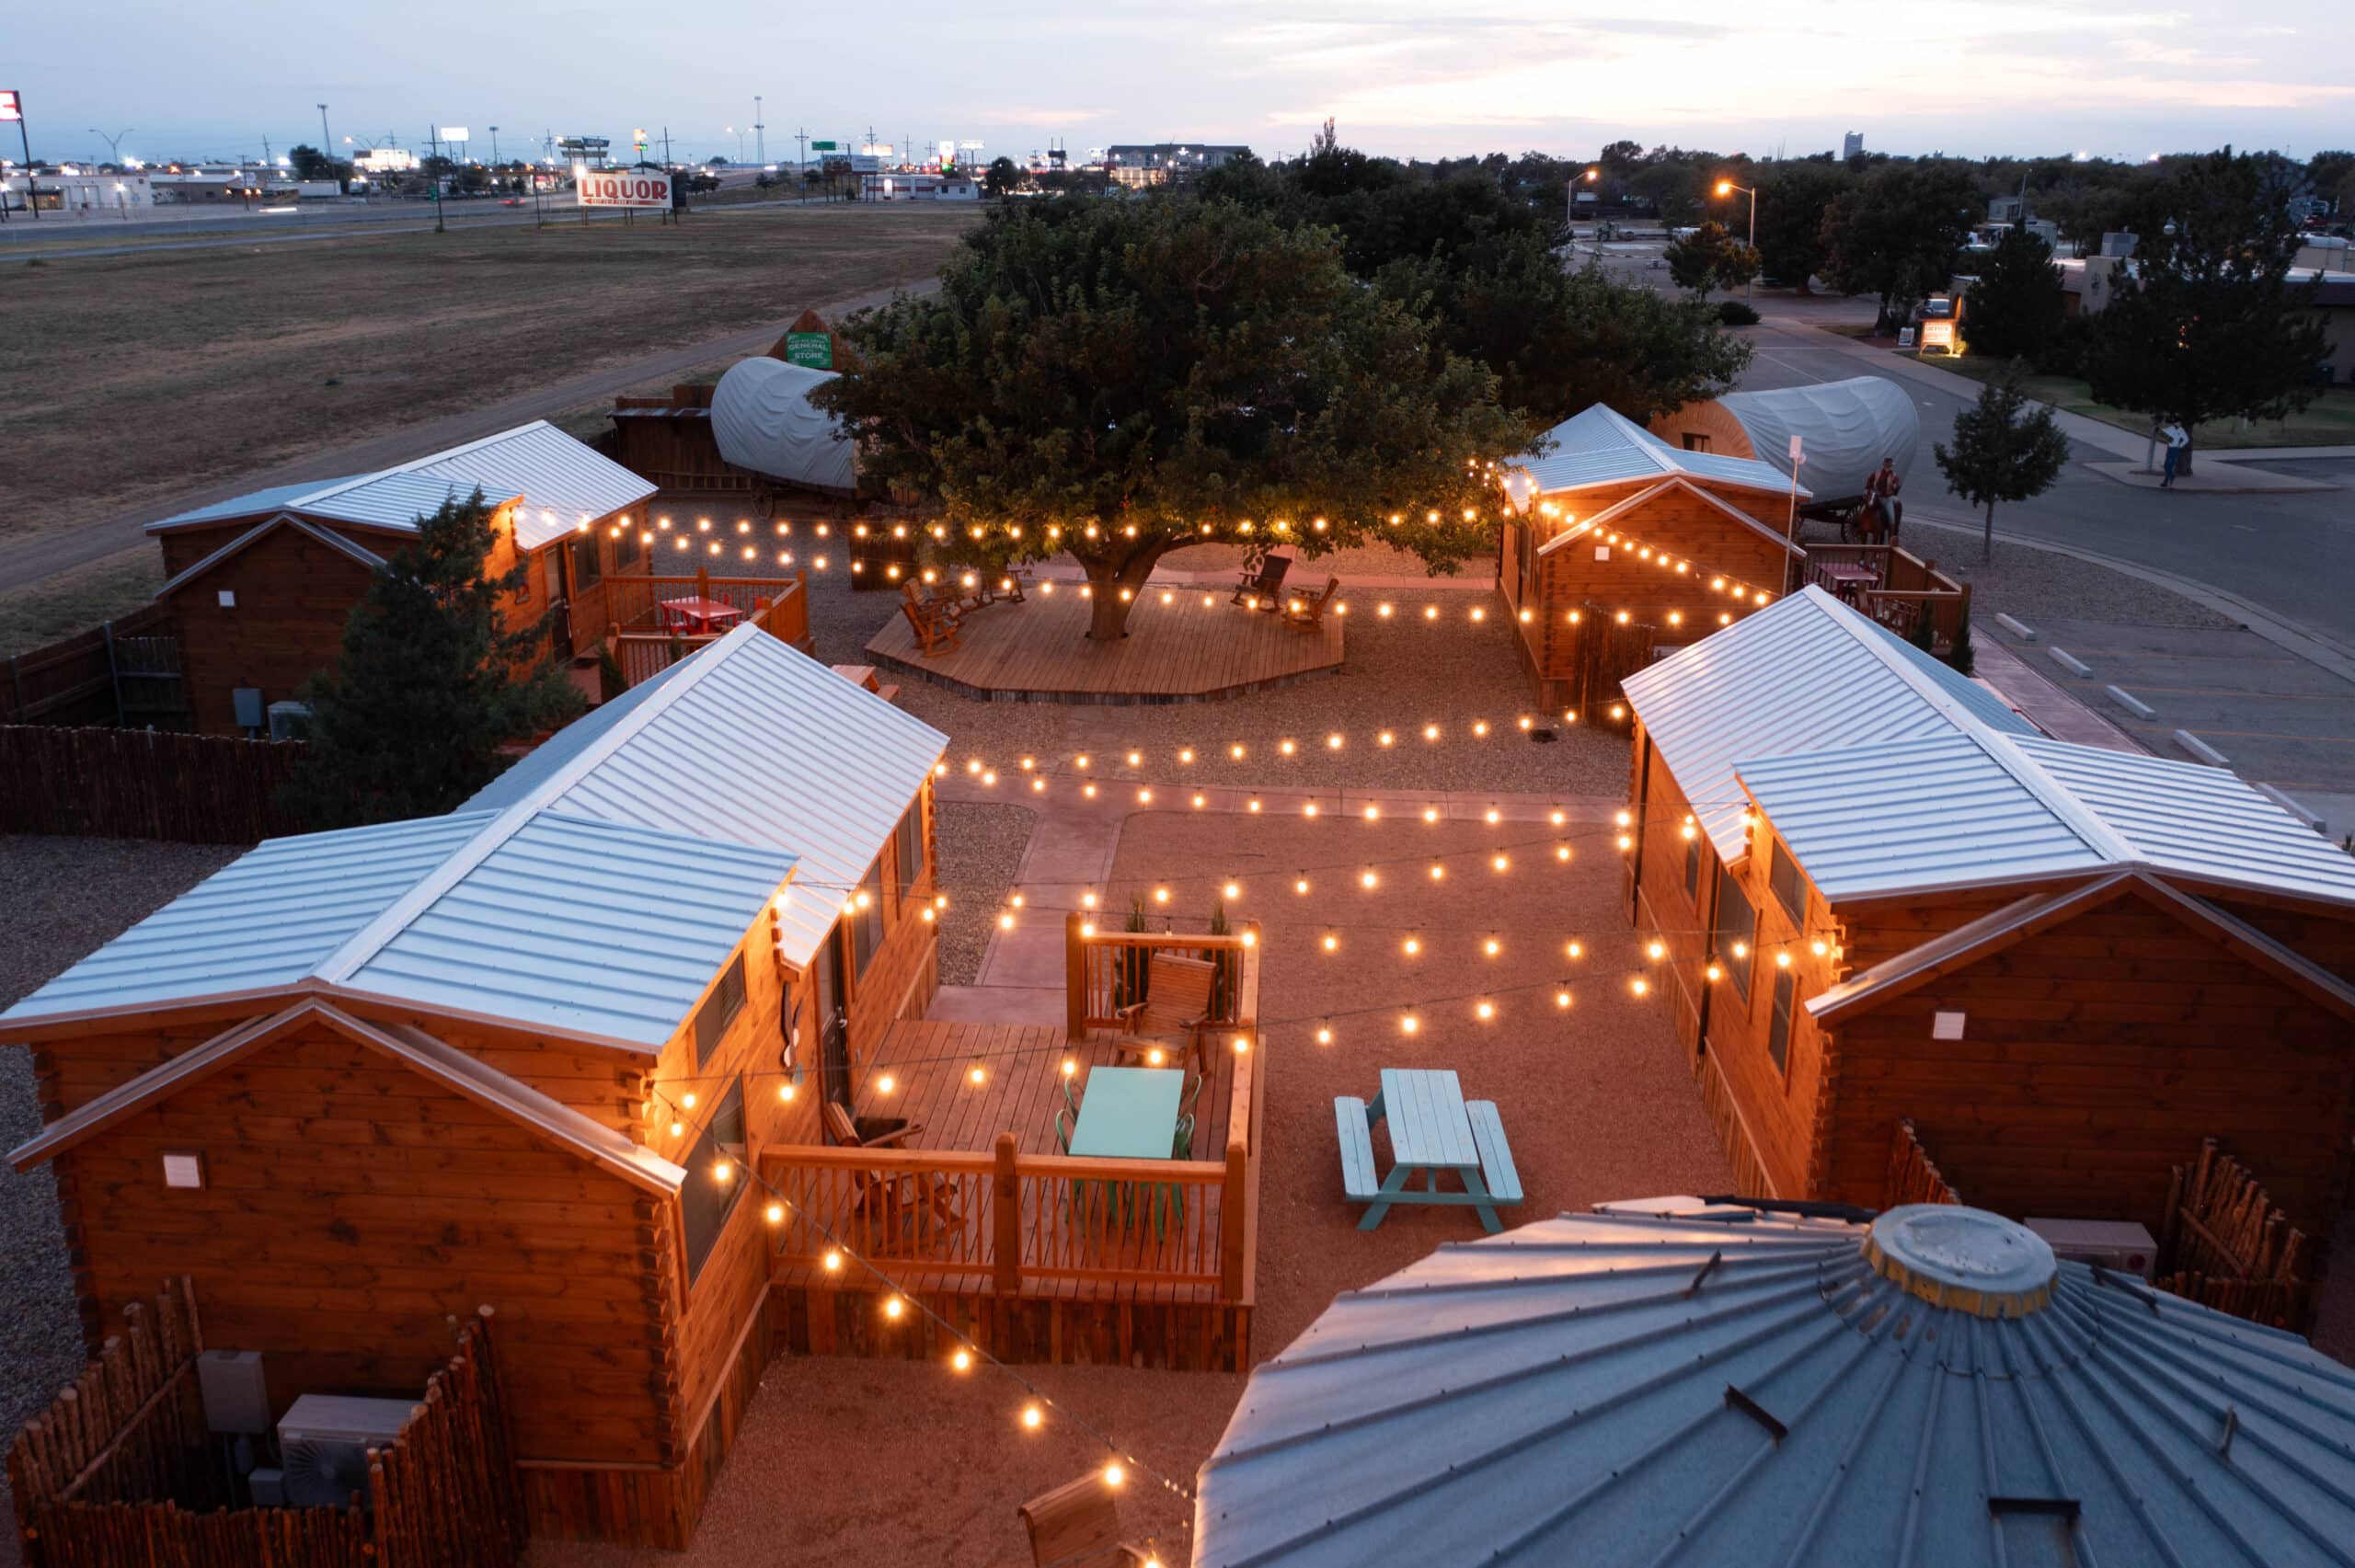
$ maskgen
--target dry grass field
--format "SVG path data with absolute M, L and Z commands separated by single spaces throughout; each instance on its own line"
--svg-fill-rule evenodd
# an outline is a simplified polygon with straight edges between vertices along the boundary
M 662 353 L 790 318 L 804 308 L 928 280 L 977 215 L 971 210 L 825 206 L 693 216 L 678 225 L 567 223 L 341 239 L 308 244 L 64 258 L 9 269 L 0 305 L 0 450 L 7 452 L 0 544 L 152 506 L 160 513 L 188 491 Z M 0 584 L 0 625 L 55 635 L 32 584 Z M 120 604 L 78 584 L 76 624 Z M 130 578 L 121 569 L 94 575 L 119 586 Z

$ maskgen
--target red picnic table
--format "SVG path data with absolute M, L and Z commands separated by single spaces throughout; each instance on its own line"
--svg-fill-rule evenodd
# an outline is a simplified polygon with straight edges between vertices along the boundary
M 1873 568 L 1861 563 L 1833 562 L 1821 565 L 1818 569 L 1821 578 L 1838 598 L 1852 605 L 1856 604 L 1860 589 L 1880 581 L 1880 574 Z
M 663 631 L 685 635 L 710 635 L 724 631 L 743 619 L 743 612 L 729 604 L 701 597 L 691 596 L 680 599 L 662 601 L 659 607 Z

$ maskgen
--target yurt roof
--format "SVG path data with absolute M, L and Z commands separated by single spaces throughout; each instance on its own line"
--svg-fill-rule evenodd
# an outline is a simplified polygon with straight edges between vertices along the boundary
M 2021 1226 L 1959 1206 L 1908 1206 L 1861 1225 L 1687 1201 L 1648 1211 L 1568 1215 L 1440 1251 L 1369 1288 L 1344 1294 L 1290 1346 L 1257 1370 L 1199 1483 L 1196 1562 L 1207 1568 L 1412 1562 L 1422 1568 L 1476 1563 L 1916 1565 L 1922 1568 L 2160 1563 L 2283 1568 L 2347 1561 L 2355 1535 L 2355 1376 L 2300 1340 L 2067 1262 Z

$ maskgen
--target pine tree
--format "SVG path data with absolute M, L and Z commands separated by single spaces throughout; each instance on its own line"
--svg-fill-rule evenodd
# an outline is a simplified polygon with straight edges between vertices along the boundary
M 2005 359 L 2024 358 L 2035 362 L 2051 350 L 2060 335 L 2065 313 L 2065 294 L 2060 269 L 2051 263 L 2050 246 L 2022 225 L 2008 230 L 1965 295 L 1963 330 L 1970 351 Z
M 1976 404 L 1956 416 L 1953 448 L 1939 442 L 1934 448 L 1934 457 L 1952 493 L 1986 510 L 1982 560 L 1992 560 L 1993 514 L 1997 501 L 2023 501 L 2042 493 L 2057 480 L 2069 457 L 2069 444 L 2047 406 L 2031 404 L 2021 389 L 2025 368 L 2016 361 L 1983 386 Z
M 317 829 L 382 822 L 450 811 L 502 771 L 500 747 L 572 716 L 581 700 L 546 652 L 550 627 L 545 620 L 509 628 L 500 609 L 524 583 L 524 566 L 493 578 L 484 569 L 495 538 L 489 509 L 479 491 L 419 520 L 417 538 L 393 554 L 347 622 L 339 662 L 306 681 L 301 695 L 310 707 L 308 753 L 286 787 L 282 804 Z

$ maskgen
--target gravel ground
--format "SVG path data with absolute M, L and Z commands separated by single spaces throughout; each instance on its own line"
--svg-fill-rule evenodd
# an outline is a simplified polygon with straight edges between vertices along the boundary
M 0 1007 L 11 1003 L 243 852 L 234 847 L 55 837 L 0 836 L 0 907 L 9 910 L 6 940 L 0 943 Z M 52 1181 L 46 1168 L 22 1174 L 0 1167 L 0 1429 L 13 1431 L 81 1371 L 84 1356 Z M 0 1147 L 13 1147 L 40 1127 L 28 1049 L 0 1047 Z M 14 1531 L 0 1533 L 0 1564 L 17 1561 Z M 0 1482 L 0 1517 L 7 1515 L 4 1481 Z
M 951 895 L 950 907 L 942 918 L 939 937 L 940 982 L 944 985 L 964 986 L 975 983 L 981 961 L 993 932 L 994 917 L 1015 882 L 1019 864 L 1038 818 L 1028 806 L 942 802 L 936 808 L 939 857 L 936 884 Z
M 1996 612 L 2007 613 L 2033 626 L 2041 619 L 2096 620 L 2119 624 L 2228 629 L 2239 623 L 2169 590 L 2111 569 L 2061 554 L 1998 541 L 1993 563 L 1980 564 L 1982 540 L 1976 533 L 1909 519 L 1905 543 L 1908 549 L 1935 562 L 1939 569 L 1971 586 L 1973 618 L 1990 627 Z
M 1499 1101 L 1528 1196 L 1513 1219 L 1523 1222 L 1610 1197 L 1726 1189 L 1731 1179 L 1660 1006 L 1634 1001 L 1624 982 L 1635 948 L 1618 905 L 1618 859 L 1596 830 L 1572 828 L 1570 865 L 1520 846 L 1505 876 L 1488 869 L 1493 847 L 1537 835 L 1532 826 L 1139 813 L 1129 818 L 1113 872 L 1118 885 L 1179 888 L 1169 910 L 1180 925 L 1204 916 L 1207 894 L 1178 880 L 1215 864 L 1244 882 L 1234 913 L 1263 922 L 1267 1015 L 1260 1066 L 1269 1090 L 1254 1345 L 1260 1359 L 1281 1351 L 1341 1290 L 1361 1287 L 1479 1229 L 1462 1209 L 1397 1208 L 1371 1234 L 1341 1197 L 1329 1117 L 1334 1094 L 1372 1095 L 1381 1066 L 1453 1066 L 1469 1095 Z M 690 1551 L 682 1564 L 820 1564 L 866 1560 L 989 1568 L 1026 1561 L 1017 1506 L 1101 1461 L 1104 1454 L 1065 1421 L 1026 1437 L 1015 1423 L 1024 1392 L 1002 1377 L 959 1378 L 936 1365 L 822 1358 L 774 1364 Z M 1028 1366 L 1020 1373 L 1154 1468 L 1190 1487 L 1244 1389 L 1240 1376 Z M 1125 1535 L 1151 1542 L 1172 1568 L 1188 1561 L 1188 1503 L 1137 1475 L 1121 1505 Z M 1499 983 L 1549 981 L 1534 993 L 1498 992 L 1496 1020 L 1477 1022 L 1471 999 L 1435 1001 L 1477 984 L 1480 942 L 1492 932 L 1510 945 L 1494 965 Z M 534 1568 L 654 1566 L 655 1553 L 539 1543 Z M 1315 878 L 1306 898 L 1292 887 L 1298 868 L 1412 855 L 1369 894 L 1345 875 Z M 1550 981 L 1571 969 L 1574 1007 L 1557 1011 Z M 1582 964 L 1557 957 L 1570 933 L 1588 940 Z M 1420 1030 L 1401 1035 L 1398 1011 L 1418 1001 Z M 1425 856 L 1443 856 L 1449 876 L 1433 884 L 1422 869 Z M 1410 931 L 1428 944 L 1419 961 L 1399 953 Z M 1329 957 L 1320 944 L 1328 930 L 1343 943 Z

